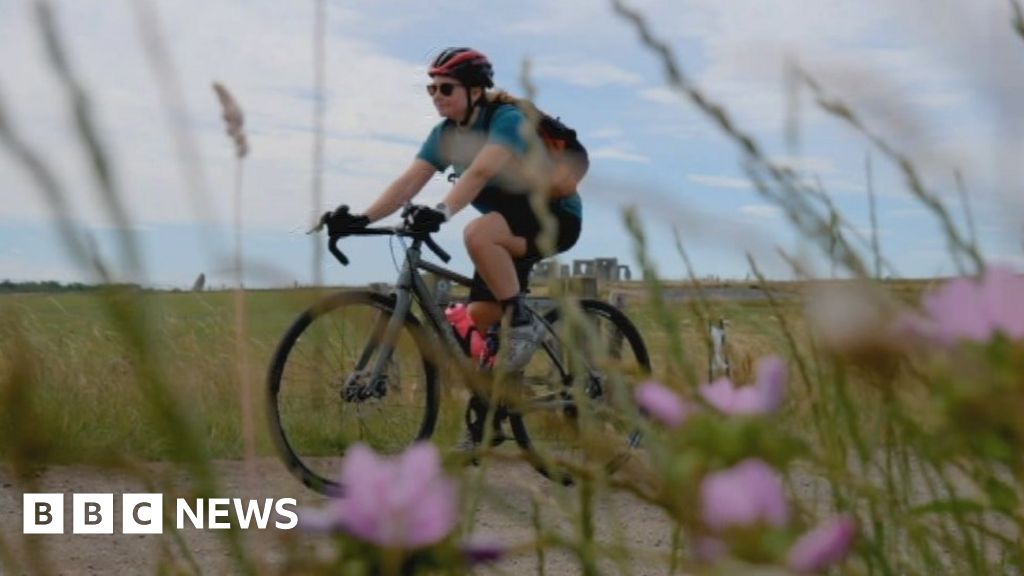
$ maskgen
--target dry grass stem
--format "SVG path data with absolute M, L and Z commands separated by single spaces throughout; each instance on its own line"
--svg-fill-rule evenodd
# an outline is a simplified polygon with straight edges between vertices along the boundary
M 236 148 L 236 154 L 239 159 L 243 158 L 249 153 L 249 147 L 244 128 L 244 116 L 241 108 L 230 92 L 220 82 L 214 82 L 212 86 L 222 107 L 222 117 L 225 122 L 227 134 L 232 138 Z

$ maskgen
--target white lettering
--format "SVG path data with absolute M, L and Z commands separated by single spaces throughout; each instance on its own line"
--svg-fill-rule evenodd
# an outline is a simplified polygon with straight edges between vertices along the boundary
M 204 529 L 204 500 L 199 498 L 196 502 L 196 507 L 194 512 L 190 506 L 188 501 L 182 498 L 178 498 L 176 506 L 176 516 L 177 520 L 176 525 L 177 529 L 181 530 L 185 528 L 185 517 L 188 517 L 194 528 L 200 529 Z
M 226 522 L 218 521 L 218 518 L 228 518 L 230 514 L 230 499 L 224 498 L 212 498 L 207 501 L 208 507 L 208 513 L 209 523 L 208 528 L 213 529 L 226 529 L 230 528 L 230 523 Z
M 296 500 L 292 498 L 285 498 L 277 501 L 275 507 L 276 512 L 280 516 L 288 518 L 289 522 L 283 522 L 279 521 L 275 522 L 275 527 L 284 530 L 289 530 L 295 528 L 298 523 L 298 514 L 293 510 L 289 510 L 286 506 L 290 506 L 294 508 L 297 504 Z
M 260 529 L 266 529 L 271 513 L 274 508 L 273 499 L 268 498 L 264 500 L 264 504 L 261 508 L 256 500 L 249 500 L 248 505 L 243 507 L 243 500 L 237 498 L 233 501 L 240 528 L 244 529 L 248 529 L 252 518 L 255 517 L 256 523 L 256 527 Z

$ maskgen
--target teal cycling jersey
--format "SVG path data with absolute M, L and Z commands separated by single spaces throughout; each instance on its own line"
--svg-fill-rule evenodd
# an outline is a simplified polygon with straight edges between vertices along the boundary
M 495 144 L 505 147 L 515 154 L 517 160 L 505 167 L 488 182 L 472 204 L 479 212 L 486 213 L 494 210 L 499 203 L 494 201 L 494 194 L 525 194 L 529 192 L 529 185 L 519 161 L 527 151 L 527 142 L 522 132 L 528 122 L 523 113 L 515 105 L 505 104 L 496 107 L 485 131 L 484 114 L 480 114 L 472 125 L 464 128 L 456 126 L 446 119 L 434 127 L 421 147 L 417 157 L 429 163 L 441 173 L 451 167 L 455 176 L 461 176 L 485 144 Z M 577 192 L 569 196 L 552 201 L 552 207 L 561 209 L 582 219 L 582 202 Z

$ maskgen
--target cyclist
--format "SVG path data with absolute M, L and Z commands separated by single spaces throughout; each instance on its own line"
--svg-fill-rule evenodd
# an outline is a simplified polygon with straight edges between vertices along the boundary
M 502 369 L 509 373 L 523 369 L 539 345 L 543 328 L 528 311 L 523 300 L 531 267 L 544 256 L 537 245 L 540 223 L 529 202 L 530 183 L 522 166 L 528 143 L 524 136 L 527 119 L 508 94 L 493 91 L 493 67 L 485 54 L 471 48 L 455 47 L 443 50 L 430 64 L 427 91 L 443 120 L 433 128 L 409 167 L 361 214 L 339 213 L 332 227 L 337 230 L 356 230 L 390 215 L 419 193 L 435 173 L 452 167 L 455 184 L 440 203 L 433 208 L 421 206 L 412 214 L 412 228 L 431 234 L 469 204 L 482 213 L 464 229 L 464 242 L 475 268 L 470 294 L 470 314 L 477 328 L 484 334 L 506 316 L 509 322 Z M 556 252 L 566 251 L 575 244 L 581 231 L 582 203 L 574 189 L 570 194 L 550 199 L 548 206 L 557 223 Z

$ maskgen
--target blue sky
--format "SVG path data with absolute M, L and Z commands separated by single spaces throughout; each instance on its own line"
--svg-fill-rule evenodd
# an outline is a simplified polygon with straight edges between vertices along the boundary
M 184 98 L 183 109 L 167 111 L 130 2 L 53 2 L 78 75 L 88 89 L 146 265 L 142 273 L 129 273 L 116 261 L 118 230 L 104 212 L 74 131 L 67 100 L 46 63 L 31 2 L 0 0 L 0 98 L 19 131 L 57 172 L 74 208 L 73 221 L 91 235 L 122 278 L 164 287 L 186 287 L 202 271 L 217 285 L 232 282 L 234 162 L 210 83 L 216 79 L 229 87 L 244 108 L 252 153 L 243 163 L 243 214 L 247 285 L 307 284 L 312 277 L 313 239 L 302 234 L 315 213 L 342 202 L 363 208 L 407 165 L 437 118 L 424 92 L 426 62 L 445 45 L 471 45 L 487 53 L 496 64 L 498 85 L 519 94 L 521 64 L 528 58 L 539 105 L 578 129 L 594 160 L 583 190 L 586 217 L 581 241 L 563 259 L 614 256 L 632 265 L 632 248 L 621 222 L 621 208 L 634 205 L 649 233 L 653 260 L 666 278 L 685 275 L 670 232 L 679 228 L 699 275 L 744 278 L 749 250 L 773 278 L 790 276 L 776 249 L 795 255 L 822 276 L 830 270 L 820 251 L 798 237 L 782 213 L 754 191 L 740 169 L 738 149 L 687 102 L 666 88 L 659 64 L 605 1 L 484 3 L 463 1 L 327 3 L 327 95 L 324 206 L 312 206 L 312 65 L 313 2 L 179 0 L 151 2 L 174 72 L 170 77 Z M 963 170 L 981 243 L 992 259 L 1021 265 L 1024 211 L 1024 41 L 1012 34 L 1009 3 L 1001 1 L 957 2 L 942 0 L 638 0 L 628 3 L 649 15 L 654 31 L 670 43 L 685 71 L 779 162 L 799 169 L 808 182 L 818 180 L 859 231 L 869 233 L 864 163 L 868 142 L 814 107 L 807 92 L 799 94 L 800 148 L 787 146 L 786 61 L 799 61 L 830 93 L 841 94 L 876 132 L 917 161 L 929 187 L 949 201 L 956 221 L 963 222 L 952 171 Z M 0 165 L 0 277 L 21 280 L 91 280 L 88 269 L 70 259 L 55 232 L 55 218 L 22 168 L 3 149 Z M 936 221 L 910 195 L 893 165 L 873 151 L 881 244 L 886 257 L 904 277 L 948 274 L 955 271 Z M 394 278 L 393 246 L 379 239 L 357 239 L 345 244 L 354 264 L 345 270 L 324 259 L 327 282 L 353 284 Z M 439 237 L 463 272 L 471 268 L 461 246 L 461 229 L 472 215 L 466 210 Z M 175 127 L 184 131 L 198 159 L 198 186 L 192 185 L 175 149 Z M 448 185 L 440 176 L 419 196 L 426 204 L 438 201 Z

